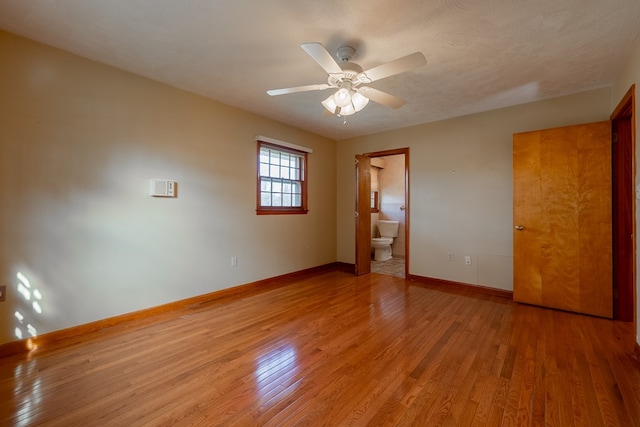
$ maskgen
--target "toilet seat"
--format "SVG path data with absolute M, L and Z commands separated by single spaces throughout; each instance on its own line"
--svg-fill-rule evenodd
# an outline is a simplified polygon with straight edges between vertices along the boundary
M 378 244 L 382 246 L 387 246 L 392 244 L 393 242 L 393 238 L 389 237 L 380 237 L 378 238 L 372 238 L 372 243 L 373 245 Z

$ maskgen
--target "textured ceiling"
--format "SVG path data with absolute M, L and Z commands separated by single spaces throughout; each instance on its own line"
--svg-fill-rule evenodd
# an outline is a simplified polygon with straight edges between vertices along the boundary
M 5 30 L 107 64 L 338 140 L 582 91 L 610 85 L 624 65 L 640 29 L 640 0 L 327 0 L 0 0 L 0 28 Z M 342 44 L 357 48 L 353 61 L 367 69 L 420 50 L 428 60 L 426 66 L 369 84 L 408 101 L 397 111 L 371 102 L 364 110 L 348 118 L 346 126 L 337 117 L 324 117 L 320 102 L 331 92 L 317 91 L 269 97 L 265 90 L 326 82 L 326 72 L 299 47 L 304 42 L 321 42 L 333 55 Z

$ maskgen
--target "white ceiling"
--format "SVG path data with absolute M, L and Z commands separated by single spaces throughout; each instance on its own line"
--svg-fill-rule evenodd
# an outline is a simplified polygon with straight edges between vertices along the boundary
M 0 28 L 50 45 L 304 129 L 339 140 L 573 93 L 610 85 L 624 65 L 640 29 L 640 0 L 201 0 L 0 0 Z M 299 47 L 304 42 L 321 42 L 333 55 L 342 44 L 357 48 L 353 61 L 367 69 L 420 50 L 428 60 L 426 66 L 369 84 L 408 101 L 397 111 L 371 102 L 364 110 L 349 117 L 346 126 L 337 117 L 324 117 L 320 102 L 331 92 L 317 91 L 269 97 L 265 90 L 326 82 L 326 72 Z

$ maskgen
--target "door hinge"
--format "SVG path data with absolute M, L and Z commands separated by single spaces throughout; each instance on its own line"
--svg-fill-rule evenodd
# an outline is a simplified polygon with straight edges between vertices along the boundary
M 618 134 L 617 132 L 613 132 L 612 135 L 612 142 L 614 143 L 618 142 Z

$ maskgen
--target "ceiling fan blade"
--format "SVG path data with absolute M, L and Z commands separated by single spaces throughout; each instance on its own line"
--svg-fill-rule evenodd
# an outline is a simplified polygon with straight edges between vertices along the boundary
M 309 85 L 286 88 L 267 90 L 267 94 L 272 96 L 292 93 L 309 91 L 324 90 L 330 87 L 328 84 L 312 84 L 314 85 Z
M 406 102 L 399 98 L 382 91 L 369 87 L 365 87 L 358 88 L 358 92 L 364 96 L 377 103 L 388 107 L 396 109 L 402 107 Z
M 426 64 L 426 59 L 421 52 L 417 52 L 375 67 L 360 73 L 358 79 L 364 83 L 368 83 L 408 71 Z
M 310 56 L 329 74 L 343 73 L 343 70 L 341 68 L 331 55 L 322 44 L 318 43 L 304 43 L 300 45 L 307 53 Z

